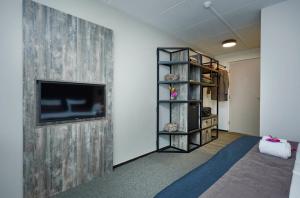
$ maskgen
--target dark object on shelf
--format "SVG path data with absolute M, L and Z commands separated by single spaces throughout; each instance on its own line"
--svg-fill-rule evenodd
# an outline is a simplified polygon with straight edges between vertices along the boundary
M 174 132 L 178 131 L 178 124 L 176 123 L 169 123 L 165 125 L 164 130 L 165 131 L 170 132 Z
M 199 129 L 199 104 L 190 104 L 188 110 L 188 129 L 189 131 L 197 129 Z
M 207 117 L 211 115 L 211 108 L 209 107 L 203 107 L 201 112 L 201 116 L 203 117 Z
M 175 74 L 169 74 L 165 75 L 165 80 L 168 81 L 175 81 L 179 80 L 179 75 Z

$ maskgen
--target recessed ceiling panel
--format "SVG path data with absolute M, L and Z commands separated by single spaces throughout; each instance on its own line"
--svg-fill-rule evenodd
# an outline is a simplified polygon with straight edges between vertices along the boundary
M 183 2 L 183 0 L 99 0 L 101 1 L 128 14 L 144 20 L 148 22 L 149 21 L 150 21 L 156 16 L 160 15 L 160 13 L 168 9 L 173 6 Z

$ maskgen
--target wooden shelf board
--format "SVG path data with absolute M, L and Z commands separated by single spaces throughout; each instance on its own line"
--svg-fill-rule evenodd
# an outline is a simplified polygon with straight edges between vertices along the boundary
M 203 82 L 190 80 L 189 83 L 192 85 L 200 85 L 204 87 L 216 87 L 216 84 L 211 83 L 207 83 Z
M 203 73 L 207 72 L 210 71 L 208 72 L 213 72 L 218 73 L 218 70 L 211 68 L 202 64 L 197 64 L 190 62 L 191 65 L 196 67 L 200 67 L 204 69 Z
M 189 133 L 182 131 L 171 132 L 165 131 L 159 131 L 159 134 L 162 135 L 188 135 Z
M 217 126 L 219 124 L 213 124 L 215 125 L 211 125 L 208 127 L 202 128 L 202 130 L 204 130 Z
M 197 130 L 192 130 L 188 132 L 182 131 L 171 132 L 163 131 L 159 131 L 159 134 L 162 135 L 190 135 L 196 133 L 200 133 L 201 131 L 201 129 L 195 129 Z
M 216 87 L 216 84 L 206 83 L 202 83 L 200 84 L 204 87 Z
M 184 84 L 188 83 L 188 81 L 159 81 L 158 84 Z
M 190 130 L 188 133 L 192 134 L 190 133 L 196 133 L 201 131 L 203 129 L 199 128 L 198 129 Z
M 208 83 L 201 82 L 199 81 L 189 80 L 191 81 L 158 81 L 158 84 L 183 84 L 190 83 L 192 85 L 201 85 L 207 87 L 211 87 L 216 86 L 216 84 Z
M 198 81 L 190 80 L 189 83 L 193 85 L 202 85 L 202 82 Z

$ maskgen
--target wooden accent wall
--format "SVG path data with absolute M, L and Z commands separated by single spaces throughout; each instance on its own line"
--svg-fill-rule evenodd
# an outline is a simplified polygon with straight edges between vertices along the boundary
M 111 30 L 34 2 L 30 0 L 23 0 L 23 37 L 24 49 L 23 58 L 24 70 L 23 99 L 24 161 L 24 198 L 38 198 L 51 196 L 90 180 L 95 176 L 99 176 L 112 171 L 113 161 L 112 85 L 113 81 L 113 34 Z M 42 126 L 37 126 L 36 119 L 36 79 L 43 80 L 52 80 L 72 82 L 97 83 L 102 83 L 106 85 L 106 117 L 102 119 Z

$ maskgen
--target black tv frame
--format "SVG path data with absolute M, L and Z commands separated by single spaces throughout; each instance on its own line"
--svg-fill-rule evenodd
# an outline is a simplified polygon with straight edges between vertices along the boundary
M 39 126 L 58 124 L 68 123 L 72 123 L 76 122 L 94 120 L 101 120 L 106 118 L 106 113 L 107 109 L 106 104 L 106 84 L 98 83 L 100 84 L 92 83 L 76 82 L 66 81 L 46 80 L 42 80 L 38 79 L 40 80 L 36 80 L 36 125 Z M 96 86 L 103 86 L 104 90 L 104 105 L 105 107 L 104 116 L 94 116 L 81 118 L 77 118 L 63 119 L 65 118 L 52 119 L 51 121 L 47 120 L 41 120 L 41 110 L 40 106 L 41 96 L 41 84 L 43 83 L 63 84 L 79 85 Z

